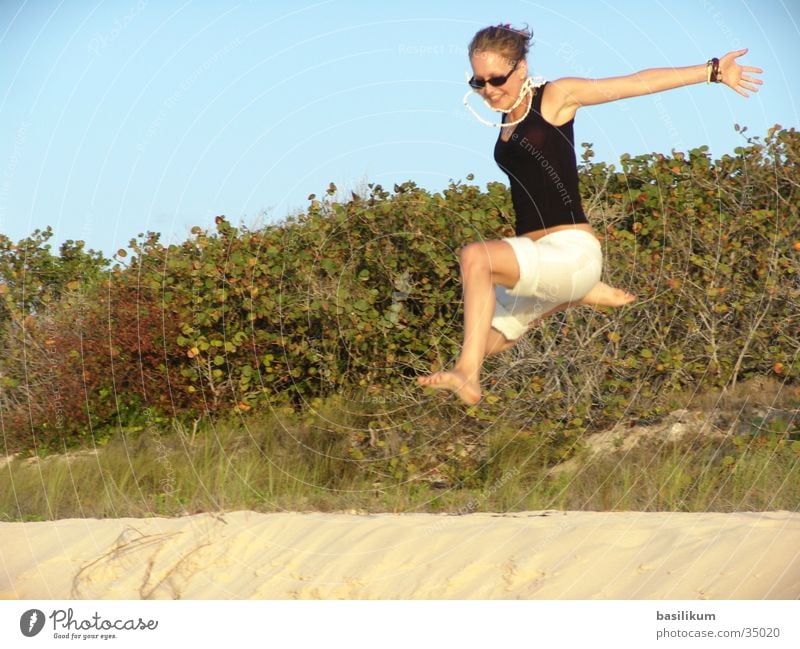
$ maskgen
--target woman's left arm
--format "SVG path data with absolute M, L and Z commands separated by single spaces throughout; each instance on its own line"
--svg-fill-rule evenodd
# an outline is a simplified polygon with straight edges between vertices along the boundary
M 706 63 L 698 65 L 678 68 L 661 68 L 647 69 L 627 76 L 598 79 L 573 78 L 569 77 L 552 81 L 551 100 L 555 102 L 552 108 L 555 114 L 559 115 L 559 122 L 569 121 L 563 117 L 571 117 L 579 107 L 604 103 L 626 98 L 640 96 L 707 81 L 708 69 Z M 720 82 L 728 86 L 744 97 L 748 97 L 748 92 L 756 92 L 762 80 L 751 75 L 764 72 L 760 68 L 741 65 L 735 60 L 748 52 L 747 48 L 727 53 L 719 61 Z

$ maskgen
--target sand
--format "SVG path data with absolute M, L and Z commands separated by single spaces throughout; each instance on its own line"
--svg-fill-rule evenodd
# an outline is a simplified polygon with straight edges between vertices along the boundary
M 467 515 L 389 514 L 254 513 L 245 511 L 164 519 L 76 519 L 29 523 L 0 523 L 0 598 L 41 599 L 517 599 L 800 599 L 800 514 L 787 512 L 715 514 L 649 513 L 535 512 Z

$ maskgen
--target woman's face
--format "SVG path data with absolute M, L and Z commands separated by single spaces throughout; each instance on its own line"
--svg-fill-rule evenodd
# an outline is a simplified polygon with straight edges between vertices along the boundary
M 505 83 L 499 86 L 495 86 L 488 83 L 482 88 L 476 91 L 487 100 L 493 108 L 508 109 L 514 104 L 518 97 L 523 84 L 527 76 L 527 65 L 525 60 L 521 60 L 514 71 Z M 475 52 L 470 59 L 473 71 L 473 75 L 476 80 L 485 80 L 495 77 L 505 77 L 512 69 L 516 61 L 498 53 L 487 51 Z

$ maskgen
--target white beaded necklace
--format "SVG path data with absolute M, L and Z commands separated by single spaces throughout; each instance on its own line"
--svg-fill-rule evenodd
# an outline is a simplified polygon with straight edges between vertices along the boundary
M 463 98 L 463 102 L 467 109 L 482 123 L 497 128 L 513 126 L 523 121 L 528 115 L 531 109 L 533 101 L 533 97 L 538 87 L 542 84 L 543 80 L 537 78 L 538 83 L 534 83 L 534 79 L 528 77 L 522 84 L 518 98 L 512 106 L 508 109 L 496 108 L 492 106 L 487 99 L 483 100 L 486 106 L 492 110 L 508 114 L 517 108 L 526 96 L 530 94 L 531 99 L 527 109 L 522 117 L 512 122 L 499 123 L 494 123 L 484 119 L 469 105 L 468 99 L 471 93 L 476 92 L 474 89 L 470 89 Z

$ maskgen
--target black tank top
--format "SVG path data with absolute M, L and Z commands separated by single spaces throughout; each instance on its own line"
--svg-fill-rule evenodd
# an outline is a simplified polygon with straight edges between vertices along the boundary
M 507 143 L 499 136 L 494 151 L 495 161 L 509 177 L 512 200 L 516 216 L 516 232 L 518 236 L 529 232 L 566 224 L 589 223 L 582 208 L 578 185 L 578 179 L 573 130 L 574 119 L 561 126 L 555 126 L 545 121 L 541 114 L 542 99 L 547 83 L 536 89 L 530 111 L 524 120 L 518 124 Z

